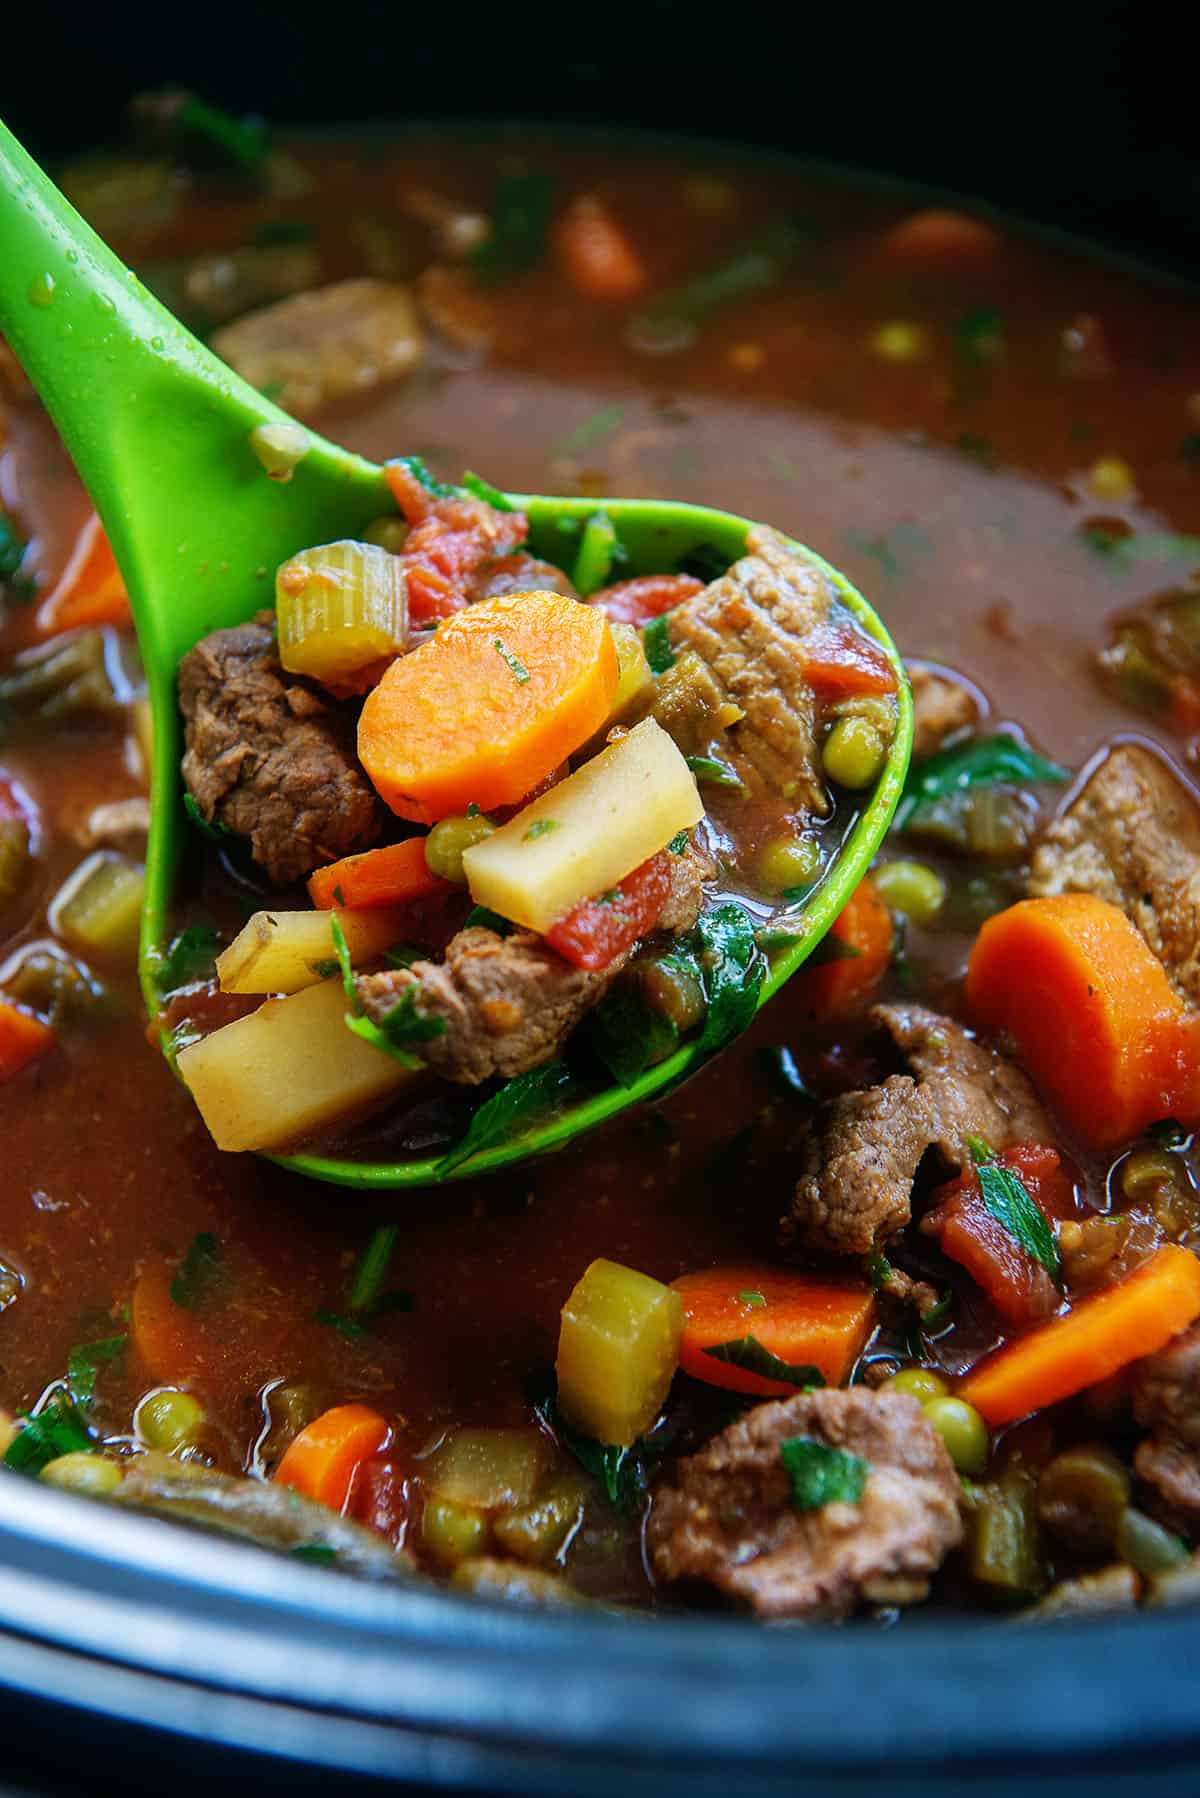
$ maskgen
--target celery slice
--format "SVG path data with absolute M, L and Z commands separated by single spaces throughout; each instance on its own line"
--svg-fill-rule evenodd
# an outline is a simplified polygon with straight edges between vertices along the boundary
M 114 852 L 101 850 L 89 856 L 74 870 L 52 901 L 48 911 L 48 921 L 55 934 L 87 950 L 115 956 L 132 954 L 137 946 L 143 897 L 144 869 Z
M 280 659 L 288 671 L 338 685 L 349 682 L 372 664 L 401 652 L 407 643 L 407 598 L 403 566 L 397 557 L 375 544 L 345 540 L 305 550 L 280 566 L 276 579 L 276 603 Z

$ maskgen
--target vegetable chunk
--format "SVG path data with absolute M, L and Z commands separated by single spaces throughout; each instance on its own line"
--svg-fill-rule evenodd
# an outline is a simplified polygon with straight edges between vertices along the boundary
M 606 1259 L 597 1259 L 586 1270 L 563 1307 L 557 1358 L 558 1408 L 571 1426 L 605 1444 L 629 1447 L 652 1424 L 663 1403 L 677 1365 L 683 1312 L 679 1293 L 640 1272 Z
M 217 959 L 216 968 L 222 990 L 231 993 L 293 993 L 329 977 L 335 954 L 331 931 L 331 911 L 257 911 Z M 357 965 L 374 958 L 404 935 L 404 914 L 396 908 L 374 907 L 358 911 L 340 910 L 338 916 L 352 961 Z
M 610 713 L 619 685 L 618 659 L 607 619 L 594 609 L 561 594 L 539 591 L 501 595 L 465 608 L 441 625 L 433 639 L 391 665 L 364 705 L 358 731 L 359 758 L 383 799 L 400 816 L 428 824 L 474 805 L 483 811 L 520 802 L 601 726 Z
M 671 1284 L 683 1303 L 684 1321 L 679 1363 L 684 1372 L 709 1384 L 761 1397 L 787 1397 L 799 1386 L 840 1385 L 849 1375 L 875 1321 L 875 1295 L 859 1281 L 783 1271 L 759 1264 L 733 1264 L 682 1275 Z
M 180 1052 L 177 1065 L 217 1146 L 226 1151 L 271 1150 L 292 1142 L 342 1118 L 359 1114 L 420 1077 L 351 1033 L 345 1026 L 346 999 L 341 979 L 331 979 L 282 999 L 271 999 L 251 1015 L 225 1026 Z
M 464 852 L 463 863 L 475 902 L 543 935 L 580 902 L 611 890 L 679 834 L 697 824 L 705 812 L 694 777 L 670 736 L 652 719 L 646 719 L 483 841 Z

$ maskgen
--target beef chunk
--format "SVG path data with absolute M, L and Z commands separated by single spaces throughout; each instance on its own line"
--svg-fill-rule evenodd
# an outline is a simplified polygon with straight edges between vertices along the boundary
M 254 387 L 270 390 L 283 409 L 306 418 L 324 406 L 393 380 L 407 373 L 421 357 L 421 329 L 407 288 L 373 278 L 358 278 L 293 296 L 256 311 L 213 334 L 212 349 Z
M 497 558 L 482 569 L 472 593 L 473 600 L 482 600 L 518 592 L 549 591 L 573 598 L 579 597 L 568 576 L 554 565 L 521 551 Z
M 473 927 L 460 931 L 448 945 L 443 963 L 418 961 L 409 969 L 390 969 L 358 978 L 357 990 L 368 1016 L 380 1022 L 410 988 L 416 988 L 416 1008 L 420 1016 L 441 1018 L 447 1026 L 443 1034 L 421 1043 L 421 1056 L 443 1077 L 462 1084 L 476 1084 L 497 1074 L 509 1078 L 554 1058 L 576 1025 L 631 958 L 632 949 L 598 973 L 579 969 L 554 952 L 540 936 L 522 931 L 503 937 L 485 928 Z M 670 857 L 671 890 L 657 927 L 682 934 L 693 926 L 703 901 L 702 881 L 712 875 L 713 865 L 701 847 L 691 843 L 682 855 Z
M 647 1524 L 647 1543 L 654 1573 L 660 1581 L 705 1581 L 768 1617 L 835 1618 L 874 1597 L 894 1602 L 924 1596 L 929 1577 L 962 1536 L 958 1479 L 941 1439 L 912 1397 L 857 1388 L 802 1393 L 783 1401 L 759 1405 L 678 1467 L 673 1481 L 656 1492 Z M 859 1503 L 833 1502 L 805 1513 L 796 1510 L 780 1444 L 796 1437 L 810 1438 L 863 1457 L 871 1468 Z
M 437 1073 L 454 1082 L 473 1085 L 496 1075 L 511 1077 L 552 1059 L 585 1012 L 596 1003 L 627 957 L 622 957 L 602 973 L 578 969 L 558 955 L 536 934 L 519 931 L 505 938 L 486 928 L 472 927 L 461 931 L 450 941 L 442 964 L 419 960 L 409 969 L 391 969 L 358 978 L 357 990 L 367 1015 L 380 1022 L 412 987 L 419 1016 L 443 1020 L 445 1031 L 421 1043 L 420 1054 Z
M 179 696 L 185 722 L 184 782 L 205 819 L 250 840 L 254 859 L 278 885 L 297 883 L 319 866 L 370 846 L 381 834 L 383 810 L 354 755 L 352 719 L 306 682 L 284 675 L 267 613 L 250 624 L 213 633 L 189 652 L 179 667 Z
M 979 705 L 975 696 L 967 686 L 946 672 L 921 662 L 911 662 L 906 665 L 912 690 L 914 710 L 914 734 L 912 756 L 914 762 L 928 758 L 953 737 L 973 726 L 979 717 Z
M 1137 927 L 1183 997 L 1200 1004 L 1200 804 L 1163 758 L 1139 744 L 1123 743 L 1111 750 L 1035 851 L 1028 890 L 1038 896 L 1085 891 L 1119 906 Z
M 864 1255 L 876 1250 L 910 1221 L 911 1189 L 924 1154 L 934 1148 L 949 1171 L 958 1171 L 968 1159 L 967 1136 L 978 1136 L 997 1149 L 1019 1141 L 1049 1141 L 1052 1128 L 1028 1080 L 1012 1062 L 975 1039 L 952 1020 L 914 1004 L 876 1005 L 870 1020 L 891 1037 L 908 1071 L 885 1080 L 880 1086 L 840 1096 L 823 1107 L 804 1145 L 802 1170 L 790 1212 L 781 1225 L 783 1239 L 822 1256 Z
M 748 553 L 721 577 L 670 612 L 671 641 L 679 656 L 693 650 L 707 672 L 712 734 L 720 753 L 728 755 L 750 790 L 792 799 L 798 811 L 824 815 L 829 808 L 818 751 L 814 697 L 803 674 L 806 642 L 828 614 L 832 597 L 827 577 L 774 531 L 756 526 L 747 536 Z
M 1136 1450 L 1135 1467 L 1140 1478 L 1156 1490 L 1159 1509 L 1171 1523 L 1194 1527 L 1200 1523 L 1200 1325 L 1191 1326 L 1160 1351 L 1135 1364 L 1132 1375 L 1132 1394 L 1136 1420 L 1152 1432 Z

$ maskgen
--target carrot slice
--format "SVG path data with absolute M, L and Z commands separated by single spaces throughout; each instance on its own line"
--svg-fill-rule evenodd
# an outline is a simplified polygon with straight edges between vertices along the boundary
M 360 1466 L 384 1446 L 391 1432 L 384 1417 L 362 1404 L 352 1403 L 327 1410 L 305 1427 L 289 1444 L 274 1475 L 276 1483 L 290 1487 L 338 1512 L 344 1511 L 350 1499 Z
M 617 654 L 607 619 L 593 608 L 561 594 L 539 591 L 503 595 L 473 604 L 441 625 L 434 638 L 393 663 L 363 706 L 358 733 L 359 758 L 384 801 L 402 817 L 428 824 L 475 804 L 485 811 L 520 800 L 601 727 L 611 712 L 619 681 Z
M 44 1055 L 52 1048 L 56 1040 L 53 1030 L 39 1018 L 6 1000 L 0 998 L 0 1082 L 7 1080 Z
M 869 875 L 861 881 L 815 953 L 819 959 L 803 970 L 800 977 L 813 1015 L 822 1019 L 844 1011 L 874 988 L 890 964 L 895 931 L 892 916 Z
M 382 907 L 452 890 L 452 884 L 432 873 L 425 859 L 425 838 L 416 836 L 403 842 L 349 856 L 316 871 L 308 881 L 308 893 L 317 909 L 348 909 Z
M 1088 894 L 1067 894 L 1021 901 L 984 923 L 967 964 L 967 1002 L 975 1020 L 989 1034 L 1008 1033 L 1034 1082 L 1081 1136 L 1096 1147 L 1108 1147 L 1135 1136 L 1151 1122 L 1171 1115 L 1189 1123 L 1200 1120 L 1200 1018 L 1185 1007 L 1138 930 L 1118 907 Z
M 958 1391 L 961 1397 L 975 1406 L 992 1427 L 1008 1423 L 1073 1395 L 1111 1376 L 1129 1363 L 1155 1352 L 1200 1316 L 1200 1259 L 1180 1246 L 1168 1244 L 1121 1283 L 1082 1299 L 1069 1313 L 1053 1319 L 978 1363 Z
M 565 210 L 553 234 L 557 258 L 573 287 L 584 298 L 607 303 L 629 303 L 644 293 L 648 277 L 641 259 L 612 211 L 595 195 L 578 195 Z
M 769 1265 L 731 1264 L 683 1275 L 671 1284 L 683 1300 L 684 1324 L 679 1363 L 683 1371 L 711 1385 L 758 1396 L 788 1396 L 798 1387 L 713 1356 L 708 1350 L 751 1337 L 766 1351 L 792 1366 L 815 1366 L 829 1385 L 841 1384 L 848 1376 L 874 1324 L 875 1296 L 861 1282 L 783 1271 Z
M 78 628 L 129 624 L 131 620 L 129 600 L 109 542 L 97 515 L 93 511 L 82 528 L 67 565 L 60 579 L 38 608 L 37 621 L 38 631 L 47 636 Z
M 131 1325 L 135 1348 L 152 1377 L 159 1382 L 176 1382 L 187 1377 L 211 1372 L 223 1362 L 222 1346 L 191 1311 L 175 1303 L 170 1292 L 174 1273 L 160 1256 L 144 1265 L 135 1284 L 131 1306 Z

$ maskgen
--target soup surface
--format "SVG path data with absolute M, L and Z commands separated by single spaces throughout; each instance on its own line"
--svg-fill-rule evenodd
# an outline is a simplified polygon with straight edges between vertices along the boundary
M 284 146 L 248 169 L 210 170 L 183 134 L 63 177 L 79 206 L 162 296 L 254 379 L 264 368 L 231 321 L 309 290 L 365 275 L 411 294 L 420 346 L 390 380 L 363 364 L 345 381 L 313 340 L 262 380 L 333 437 L 377 459 L 416 454 L 444 481 L 473 468 L 511 492 L 680 497 L 770 522 L 842 568 L 876 606 L 916 674 L 919 761 L 881 863 L 825 950 L 710 1067 L 668 1099 L 535 1166 L 422 1192 L 367 1196 L 308 1183 L 254 1156 L 221 1154 L 154 1041 L 185 1018 L 208 1028 L 231 1015 L 202 951 L 148 1037 L 127 924 L 91 938 L 63 883 L 93 855 L 135 907 L 142 780 L 136 650 L 111 593 L 79 566 L 88 501 L 17 367 L 4 363 L 0 499 L 9 532 L 0 761 L 16 861 L 3 893 L 0 986 L 54 1035 L 0 1086 L 7 1168 L 0 1196 L 0 1406 L 53 1420 L 32 1466 L 103 1494 L 118 1487 L 168 1512 L 206 1471 L 270 1482 L 294 1443 L 295 1486 L 365 1526 L 397 1562 L 458 1583 L 672 1605 L 717 1593 L 770 1615 L 893 1614 L 906 1604 L 1131 1603 L 1186 1590 L 1200 1510 L 1188 1327 L 1200 1310 L 1189 1251 L 1200 1224 L 1189 1127 L 1200 1119 L 1193 1022 L 1195 748 L 1200 730 L 1200 342 L 1193 296 L 1060 243 L 765 160 L 518 136 Z M 682 1288 L 681 1370 L 652 1426 L 623 1450 L 571 1425 L 553 1383 L 564 1305 L 596 1259 Z M 186 918 L 228 938 L 271 888 L 198 837 Z M 253 1513 L 244 1530 L 320 1559 L 377 1565 L 360 1539 Z M 364 1150 L 446 1143 L 436 1105 L 359 1125 Z M 935 1113 L 915 1145 L 905 1133 L 950 1076 L 991 1096 L 994 1130 Z M 1104 1018 L 1065 892 L 1085 893 L 1116 998 Z M 908 1165 L 889 1172 L 840 1103 L 903 1081 L 873 1143 Z M 1041 1105 L 1007 1061 L 976 1064 L 945 1018 L 1004 1041 L 1039 1086 Z M 849 1509 L 871 1553 L 853 1574 L 829 1533 Z M 1038 1366 L 981 1360 L 1040 1331 Z M 503 194 L 548 208 L 544 221 L 504 222 Z M 343 1413 L 335 1445 L 314 1443 L 326 1414 Z M 878 1516 L 886 1477 L 906 1522 Z M 1143 1031 L 1145 1078 L 1121 1050 Z M 849 1156 L 838 1214 L 832 1165 Z M 80 1472 L 79 1452 L 119 1472 Z

